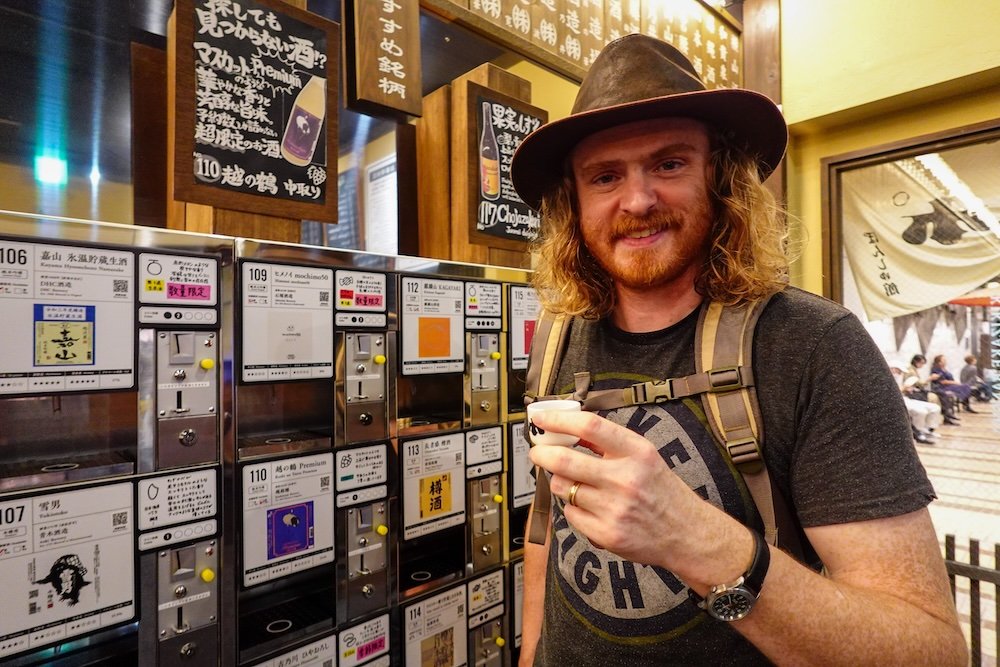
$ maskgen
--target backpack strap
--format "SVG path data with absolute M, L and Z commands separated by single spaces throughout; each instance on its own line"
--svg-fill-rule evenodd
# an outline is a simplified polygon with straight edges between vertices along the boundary
M 569 319 L 564 313 L 554 314 L 543 310 L 537 321 L 529 355 L 529 362 L 524 399 L 525 405 L 550 392 L 556 376 L 556 372 L 569 338 Z M 544 471 L 535 466 L 536 489 L 528 529 L 528 540 L 535 544 L 544 544 L 546 540 L 551 509 L 551 494 L 548 478 Z
M 777 545 L 779 534 L 786 540 L 797 541 L 798 531 L 780 491 L 774 488 L 764 460 L 761 445 L 764 440 L 763 423 L 751 372 L 753 349 L 753 335 L 758 320 L 769 298 L 730 307 L 712 301 L 703 306 L 696 329 L 696 371 L 720 377 L 730 376 L 738 370 L 742 381 L 727 389 L 704 392 L 702 398 L 710 429 L 744 479 L 764 524 L 766 542 Z M 801 551 L 792 544 L 793 551 Z

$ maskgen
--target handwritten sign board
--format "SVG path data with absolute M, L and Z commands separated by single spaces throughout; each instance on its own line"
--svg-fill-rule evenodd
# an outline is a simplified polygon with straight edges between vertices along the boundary
M 353 110 L 372 115 L 388 114 L 393 115 L 404 114 L 419 116 L 422 112 L 422 91 L 419 0 L 350 0 L 343 4 L 345 34 L 350 36 L 345 45 L 347 107 Z
M 521 250 L 537 235 L 540 225 L 540 216 L 518 197 L 510 177 L 510 165 L 514 152 L 527 135 L 547 121 L 547 111 L 477 84 L 468 82 L 468 161 L 470 187 L 474 190 L 469 199 L 472 204 L 470 218 L 475 224 L 470 229 L 470 239 L 477 243 L 513 250 Z
M 175 71 L 174 197 L 179 200 L 278 216 L 336 222 L 337 97 L 339 62 L 339 32 L 337 24 L 276 0 L 242 0 L 228 4 L 206 0 L 178 0 L 172 21 Z

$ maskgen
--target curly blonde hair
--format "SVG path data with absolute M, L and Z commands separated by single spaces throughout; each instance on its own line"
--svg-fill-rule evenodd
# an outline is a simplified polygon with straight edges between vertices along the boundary
M 789 260 L 786 255 L 788 233 L 784 211 L 762 183 L 757 162 L 726 137 L 709 128 L 713 149 L 710 157 L 711 181 L 708 185 L 713 217 L 708 258 L 696 277 L 695 286 L 698 293 L 709 299 L 729 305 L 760 298 L 779 290 L 787 284 Z M 548 310 L 594 319 L 610 315 L 615 305 L 616 294 L 612 278 L 602 269 L 586 247 L 580 229 L 577 196 L 569 168 L 560 183 L 542 198 L 541 208 L 542 228 L 532 247 L 538 258 L 533 282 L 543 306 Z

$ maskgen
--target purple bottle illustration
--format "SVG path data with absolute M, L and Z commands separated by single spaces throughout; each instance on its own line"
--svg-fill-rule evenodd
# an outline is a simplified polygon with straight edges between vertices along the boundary
M 289 162 L 298 166 L 306 166 L 311 162 L 322 128 L 326 113 L 326 78 L 312 76 L 297 95 L 281 141 L 281 154 Z

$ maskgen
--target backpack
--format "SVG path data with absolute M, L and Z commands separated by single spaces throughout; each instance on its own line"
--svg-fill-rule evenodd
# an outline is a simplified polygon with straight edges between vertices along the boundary
M 581 401 L 584 410 L 602 410 L 649 403 L 657 403 L 700 395 L 711 431 L 744 479 L 764 524 L 765 541 L 803 557 L 801 528 L 793 518 L 782 493 L 773 486 L 762 456 L 763 426 L 751 369 L 753 334 L 760 315 L 770 298 L 732 306 L 707 301 L 701 306 L 695 337 L 696 372 L 689 376 L 634 384 L 624 389 L 590 391 L 590 372 L 574 373 L 575 391 L 569 395 L 551 395 L 557 371 L 568 341 L 571 317 L 543 311 L 538 320 L 531 347 L 524 399 L 525 405 L 537 400 L 568 398 Z M 529 542 L 545 544 L 551 500 L 547 476 L 535 467 L 536 490 L 528 534 Z

